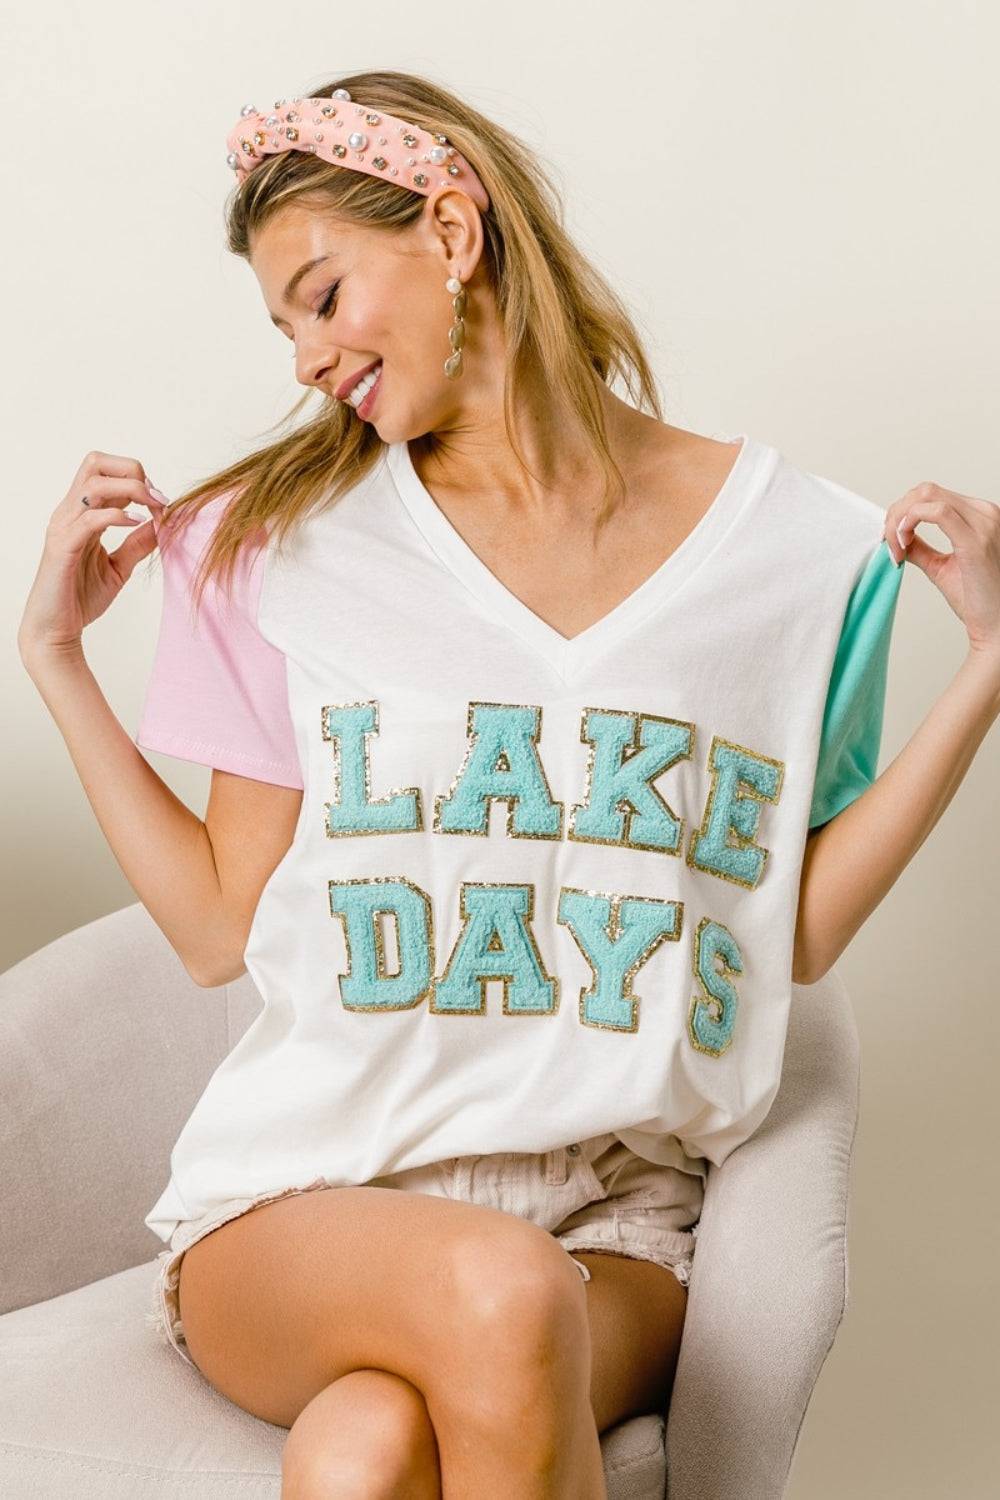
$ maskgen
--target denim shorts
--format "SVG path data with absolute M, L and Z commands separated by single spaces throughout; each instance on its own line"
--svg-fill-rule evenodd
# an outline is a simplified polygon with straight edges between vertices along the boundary
M 704 1192 L 704 1179 L 700 1174 L 650 1162 L 635 1154 L 612 1132 L 537 1154 L 509 1152 L 460 1156 L 370 1179 L 366 1185 L 393 1187 L 490 1206 L 526 1219 L 550 1231 L 569 1253 L 576 1250 L 600 1252 L 653 1262 L 670 1270 L 685 1287 L 689 1283 Z M 147 1323 L 191 1365 L 180 1316 L 178 1293 L 181 1260 L 186 1249 L 208 1233 L 250 1209 L 288 1195 L 333 1186 L 322 1176 L 309 1183 L 231 1202 L 202 1219 L 179 1223 L 167 1249 L 160 1253 Z M 570 1254 L 585 1281 L 591 1279 L 588 1267 Z

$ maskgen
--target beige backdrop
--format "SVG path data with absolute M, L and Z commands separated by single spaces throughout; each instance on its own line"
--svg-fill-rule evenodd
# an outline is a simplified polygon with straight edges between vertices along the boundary
M 309 91 L 335 72 L 375 65 L 426 71 L 522 134 L 546 155 L 565 191 L 570 229 L 627 298 L 648 338 L 671 422 L 717 436 L 745 431 L 781 448 L 792 461 L 888 504 L 922 479 L 1000 501 L 995 405 L 1000 388 L 998 6 L 955 0 L 586 3 L 542 9 L 535 0 L 505 0 L 499 20 L 488 7 L 299 4 L 63 4 L 20 9 L 5 28 L 3 178 L 9 215 L 4 250 L 6 544 L 2 559 L 5 824 L 3 966 L 69 930 L 135 900 L 97 825 L 59 734 L 21 665 L 14 640 L 49 516 L 89 448 L 136 455 L 168 496 L 252 445 L 298 396 L 285 339 L 268 323 L 252 272 L 222 249 L 221 208 L 231 184 L 223 137 L 243 104 Z M 993 731 L 939 826 L 841 961 L 863 1035 L 863 1093 L 850 1224 L 851 1306 L 816 1389 L 793 1470 L 790 1500 L 884 1500 L 993 1495 L 1000 1445 L 995 1415 L 998 1281 L 998 967 L 994 951 L 1000 866 L 997 736 Z M 964 658 L 965 631 L 926 577 L 907 564 L 891 658 L 882 766 L 904 745 Z M 115 607 L 86 633 L 87 655 L 123 725 L 134 731 L 159 619 L 159 575 L 147 582 L 143 562 Z M 155 768 L 200 814 L 209 771 L 156 755 Z

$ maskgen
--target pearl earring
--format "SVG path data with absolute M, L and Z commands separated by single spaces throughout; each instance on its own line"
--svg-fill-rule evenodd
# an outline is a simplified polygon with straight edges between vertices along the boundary
M 455 319 L 449 330 L 449 340 L 453 351 L 444 364 L 444 372 L 448 378 L 456 378 L 462 374 L 462 352 L 465 341 L 465 330 L 464 315 L 466 308 L 467 294 L 460 279 L 456 277 L 449 277 L 445 284 L 447 290 L 453 294 L 453 310 Z

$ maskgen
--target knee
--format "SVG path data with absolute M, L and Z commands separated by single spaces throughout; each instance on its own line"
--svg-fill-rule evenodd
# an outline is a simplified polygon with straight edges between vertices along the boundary
M 467 1401 L 471 1391 L 481 1390 L 495 1415 L 502 1409 L 535 1408 L 550 1390 L 554 1401 L 561 1398 L 574 1378 L 589 1370 L 590 1335 L 586 1291 L 576 1265 L 554 1238 L 536 1225 L 518 1221 L 487 1236 L 461 1240 L 453 1246 L 449 1269 L 454 1296 L 455 1333 L 466 1370 L 473 1378 L 461 1393 Z M 474 1378 L 479 1370 L 485 1379 Z
M 497 1337 L 507 1351 L 515 1353 L 522 1345 L 533 1355 L 537 1349 L 587 1325 L 587 1299 L 582 1279 L 571 1258 L 554 1237 L 530 1222 L 514 1220 L 510 1225 L 484 1236 L 480 1233 L 458 1241 L 452 1248 L 451 1267 L 457 1302 L 467 1326 L 488 1343 Z
M 405 1500 L 440 1500 L 440 1483 L 436 1439 L 422 1394 L 406 1381 L 384 1370 L 367 1369 L 350 1372 L 319 1393 L 294 1421 L 282 1454 L 281 1500 Z

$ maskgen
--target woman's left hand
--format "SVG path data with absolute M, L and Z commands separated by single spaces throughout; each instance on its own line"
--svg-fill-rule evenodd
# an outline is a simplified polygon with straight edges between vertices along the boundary
M 911 489 L 887 509 L 884 536 L 896 563 L 906 559 L 921 569 L 938 589 L 966 628 L 971 649 L 986 651 L 1000 661 L 1000 504 L 954 492 L 927 481 Z M 942 530 L 954 549 L 949 553 L 936 549 L 915 534 L 915 526 L 922 521 L 931 522 Z

